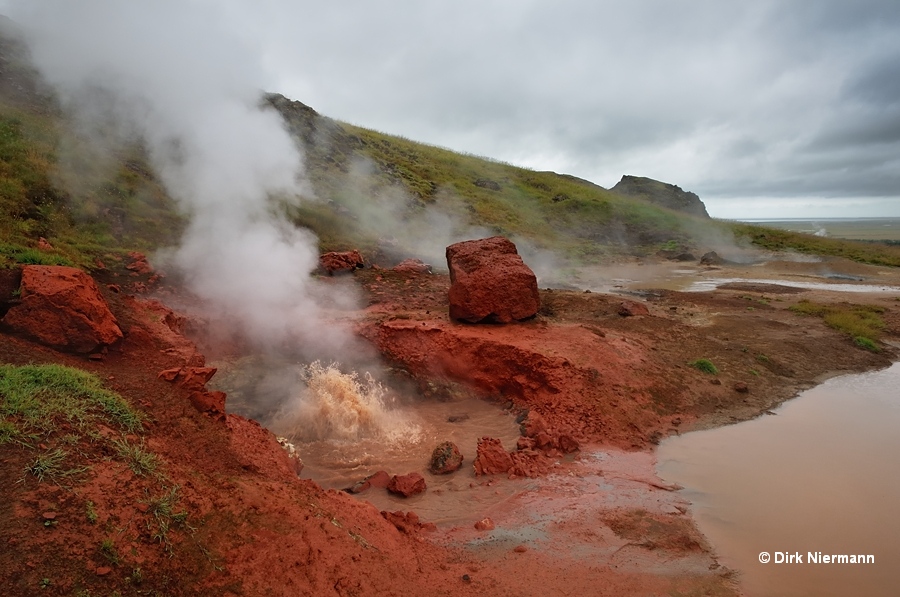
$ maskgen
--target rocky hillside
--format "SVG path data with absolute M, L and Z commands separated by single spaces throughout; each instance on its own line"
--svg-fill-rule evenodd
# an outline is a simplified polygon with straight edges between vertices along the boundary
M 626 197 L 642 199 L 666 208 L 702 217 L 709 218 L 705 205 L 695 193 L 684 191 L 678 186 L 643 177 L 624 175 L 620 181 L 610 191 Z
M 661 207 L 646 199 L 620 196 L 588 181 L 571 176 L 525 169 L 396 137 L 329 119 L 304 104 L 273 93 L 265 99 L 280 112 L 306 151 L 308 174 L 319 197 L 327 200 L 327 209 L 320 205 L 311 205 L 294 213 L 298 222 L 312 228 L 326 240 L 348 239 L 376 254 L 399 243 L 415 254 L 416 239 L 397 238 L 398 223 L 414 228 L 439 221 L 459 234 L 443 239 L 448 244 L 486 232 L 500 234 L 573 256 L 655 252 L 662 244 L 672 241 L 687 244 L 702 242 L 703 227 L 683 212 Z

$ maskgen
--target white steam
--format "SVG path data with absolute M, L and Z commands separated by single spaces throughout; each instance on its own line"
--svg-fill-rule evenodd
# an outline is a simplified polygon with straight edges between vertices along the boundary
M 316 315 L 319 310 L 309 275 L 318 261 L 315 237 L 281 220 L 274 200 L 292 202 L 312 193 L 303 178 L 302 156 L 276 111 L 260 107 L 265 80 L 261 56 L 228 27 L 216 4 L 193 1 L 158 0 L 143 2 L 120 2 L 116 0 L 32 0 L 12 4 L 11 17 L 21 25 L 27 35 L 35 63 L 86 132 L 114 130 L 124 139 L 138 135 L 147 147 L 154 167 L 170 194 L 191 217 L 182 243 L 167 258 L 185 274 L 185 283 L 220 316 L 255 339 L 276 343 L 297 334 L 314 332 L 319 342 L 329 339 Z

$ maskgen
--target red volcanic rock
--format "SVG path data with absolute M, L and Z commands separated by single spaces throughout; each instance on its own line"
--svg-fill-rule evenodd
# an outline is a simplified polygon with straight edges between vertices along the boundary
M 556 442 L 560 450 L 566 454 L 575 452 L 580 450 L 580 443 L 570 435 L 564 433 L 559 435 Z
M 507 323 L 532 317 L 537 314 L 540 304 L 536 277 L 533 272 L 522 260 L 512 242 L 505 238 L 497 236 L 485 239 L 460 242 L 447 247 L 446 256 L 450 272 L 451 286 L 449 292 L 450 314 L 452 318 L 469 322 L 492 322 Z
M 426 491 L 426 483 L 424 478 L 418 473 L 413 472 L 402 476 L 393 476 L 387 488 L 389 492 L 400 495 L 403 497 L 409 497 Z
M 522 429 L 525 436 L 532 438 L 536 438 L 537 435 L 542 432 L 546 432 L 548 428 L 546 421 L 538 412 L 531 410 L 522 424 Z
M 53 246 L 43 237 L 40 237 L 37 245 L 40 250 L 53 250 Z
M 337 272 L 350 272 L 356 269 L 360 269 L 364 267 L 364 259 L 358 250 L 343 252 L 332 252 L 326 253 L 320 256 L 320 267 L 331 276 Z
M 160 379 L 169 382 L 174 382 L 177 378 L 181 371 L 181 368 L 174 368 L 162 371 L 158 373 L 158 379 Z
M 146 256 L 142 253 L 138 252 L 129 252 L 128 257 L 133 261 L 125 268 L 138 274 L 149 274 L 153 272 L 153 269 L 147 260 Z
M 217 371 L 217 368 L 211 367 L 185 367 L 181 370 L 180 377 L 177 381 L 178 384 L 187 389 L 197 390 L 201 390 Z
M 190 391 L 189 400 L 194 408 L 200 412 L 213 415 L 223 414 L 225 410 L 226 393 L 218 391 L 208 391 L 205 386 L 218 369 L 210 367 L 203 367 L 188 366 L 180 368 L 175 368 L 162 371 L 158 374 L 158 378 L 173 383 Z
M 353 494 L 358 494 L 364 492 L 373 487 L 380 488 L 387 488 L 391 481 L 390 475 L 386 472 L 382 470 L 375 473 L 356 483 L 347 489 L 346 491 Z
M 623 317 L 634 316 L 639 316 L 650 315 L 649 310 L 645 304 L 633 301 L 621 301 L 618 311 L 618 314 Z
M 116 321 L 93 279 L 84 272 L 73 267 L 27 265 L 22 270 L 20 303 L 9 310 L 2 322 L 15 332 L 21 333 L 51 347 L 81 353 L 88 353 L 121 340 L 123 335 Z
M 199 412 L 216 414 L 225 412 L 225 405 L 226 393 L 219 391 L 202 391 L 193 391 L 189 397 L 190 402 Z
M 440 444 L 433 450 L 429 464 L 429 470 L 434 474 L 448 474 L 456 471 L 460 469 L 463 461 L 463 455 L 461 454 L 457 445 L 449 441 L 445 441 Z
M 199 367 L 189 366 L 186 367 L 170 369 L 162 371 L 158 374 L 158 378 L 166 381 L 175 383 L 180 386 L 186 389 L 196 391 L 203 391 L 206 384 L 213 376 L 217 372 L 217 368 L 211 367 Z
M 379 488 L 387 488 L 391 481 L 391 478 L 386 471 L 380 470 L 375 473 L 367 478 L 366 481 L 369 482 L 372 487 Z
M 418 515 L 413 512 L 409 512 L 405 514 L 401 511 L 390 512 L 382 511 L 381 515 L 395 526 L 400 531 L 407 534 L 413 534 L 420 531 L 434 531 L 438 529 L 434 523 L 422 523 Z
M 432 273 L 432 269 L 431 265 L 425 263 L 418 259 L 407 259 L 390 269 L 395 272 L 420 274 L 427 273 Z
M 475 470 L 476 475 L 494 474 L 507 473 L 513 466 L 513 460 L 509 453 L 503 448 L 502 443 L 499 439 L 487 437 L 482 437 L 478 441 L 476 450 L 477 454 L 473 465 Z
M 743 393 L 748 393 L 749 389 L 748 385 L 744 382 L 736 382 L 733 387 L 736 392 Z

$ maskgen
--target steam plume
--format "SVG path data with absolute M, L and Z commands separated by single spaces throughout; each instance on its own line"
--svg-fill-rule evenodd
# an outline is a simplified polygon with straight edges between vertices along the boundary
M 157 0 L 143 2 L 43 0 L 13 3 L 11 15 L 25 30 L 36 64 L 86 131 L 115 129 L 123 139 L 138 135 L 148 148 L 152 162 L 164 185 L 191 218 L 182 243 L 169 257 L 184 274 L 187 285 L 236 326 L 258 340 L 278 342 L 294 334 L 315 331 L 317 339 L 341 343 L 341 337 L 322 333 L 315 296 L 320 293 L 308 276 L 318 261 L 315 237 L 281 220 L 273 200 L 296 201 L 311 193 L 303 178 L 301 152 L 290 138 L 278 113 L 261 108 L 261 95 L 265 82 L 260 55 L 227 28 L 216 4 L 193 1 Z

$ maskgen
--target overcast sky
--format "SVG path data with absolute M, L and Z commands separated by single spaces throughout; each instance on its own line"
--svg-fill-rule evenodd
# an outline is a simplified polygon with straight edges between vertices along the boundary
M 421 141 L 533 168 L 573 174 L 611 188 L 624 173 L 655 178 L 698 193 L 716 218 L 900 216 L 900 0 L 769 1 L 717 0 L 548 1 L 510 0 L 296 2 L 288 0 L 192 0 L 207 5 L 212 20 L 223 19 L 261 62 L 269 89 L 301 101 L 330 117 Z M 165 44 L 166 31 L 159 31 L 159 44 Z

